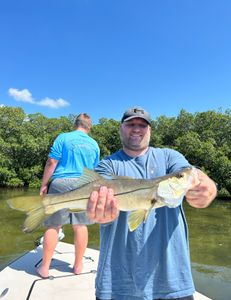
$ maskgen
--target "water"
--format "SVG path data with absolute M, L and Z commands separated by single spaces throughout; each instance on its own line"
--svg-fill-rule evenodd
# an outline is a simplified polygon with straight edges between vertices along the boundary
M 198 291 L 214 300 L 229 300 L 231 293 L 231 202 L 224 202 L 215 200 L 209 208 L 203 209 L 198 209 L 192 208 L 186 203 L 184 206 L 189 228 L 190 249 L 193 273 L 195 284 Z M 42 229 L 37 230 L 33 233 L 25 234 L 21 231 L 21 226 L 25 217 L 24 213 L 10 209 L 5 200 L 14 196 L 34 194 L 38 194 L 38 191 L 10 190 L 0 190 L 0 256 L 0 270 L 5 267 L 8 263 L 29 250 L 35 248 L 35 241 L 43 234 L 44 230 Z M 89 228 L 89 246 L 98 250 L 99 244 L 99 225 L 91 225 Z M 64 242 L 73 243 L 73 235 L 71 227 L 67 225 L 64 227 L 65 235 Z
M 215 200 L 211 206 L 205 209 L 197 209 L 193 208 L 188 205 L 185 205 L 185 210 L 189 227 L 190 252 L 194 279 L 197 290 L 214 300 L 227 300 L 231 299 L 231 201 L 225 202 Z
M 4 268 L 8 263 L 29 250 L 34 248 L 37 240 L 42 236 L 44 232 L 44 228 L 37 229 L 35 232 L 26 234 L 22 232 L 22 225 L 26 215 L 22 212 L 10 209 L 6 202 L 6 200 L 13 197 L 27 195 L 38 195 L 38 190 L 12 190 L 0 189 L 0 254 L 0 270 Z M 99 225 L 89 225 L 89 242 L 88 246 L 95 249 L 99 248 Z M 65 235 L 64 242 L 73 243 L 73 234 L 71 225 L 66 225 L 64 229 Z

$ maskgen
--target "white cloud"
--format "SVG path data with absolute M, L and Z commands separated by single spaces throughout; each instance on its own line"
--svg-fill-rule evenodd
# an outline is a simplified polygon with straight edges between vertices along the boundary
M 17 101 L 22 102 L 26 102 L 28 103 L 46 107 L 53 108 L 57 109 L 61 107 L 65 107 L 70 105 L 70 103 L 65 100 L 61 98 L 57 99 L 52 99 L 48 97 L 46 97 L 43 99 L 39 100 L 35 100 L 32 96 L 32 95 L 28 89 L 19 90 L 14 88 L 10 88 L 8 91 L 8 94 Z
M 4 104 L 0 104 L 0 107 L 5 107 L 5 105 Z
M 61 98 L 60 98 L 56 100 L 46 97 L 47 98 L 42 99 L 42 100 L 37 102 L 38 105 L 44 106 L 52 108 L 58 108 L 67 106 L 71 105 L 67 101 Z
M 30 103 L 35 103 L 35 101 L 32 97 L 32 94 L 28 91 L 30 90 L 25 89 L 21 90 L 21 91 L 17 89 L 13 88 L 11 88 L 8 90 L 8 94 L 17 101 L 20 101 Z

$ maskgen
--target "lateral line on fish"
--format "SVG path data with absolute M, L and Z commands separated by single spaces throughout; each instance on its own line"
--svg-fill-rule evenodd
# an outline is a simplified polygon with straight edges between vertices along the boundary
M 115 194 L 115 196 L 119 195 L 118 196 L 127 194 L 135 192 L 142 190 L 148 190 L 151 188 L 149 187 L 146 187 L 142 188 L 138 188 L 130 191 L 118 193 Z M 61 202 L 64 203 L 68 203 L 78 200 L 76 201 L 85 200 L 89 199 L 89 197 L 84 197 L 82 198 L 74 199 L 63 201 Z M 57 203 L 53 203 L 49 204 L 49 206 L 52 205 L 57 205 Z
M 127 194 L 142 190 L 150 190 L 150 187 L 145 187 L 143 188 L 138 188 L 131 191 L 123 192 L 114 194 L 116 195 L 114 196 Z
M 82 198 L 74 199 L 62 201 L 62 203 L 69 203 L 75 201 L 86 200 L 90 198 L 88 197 L 84 197 Z M 48 206 L 55 205 L 57 205 L 57 203 L 52 203 L 48 204 Z

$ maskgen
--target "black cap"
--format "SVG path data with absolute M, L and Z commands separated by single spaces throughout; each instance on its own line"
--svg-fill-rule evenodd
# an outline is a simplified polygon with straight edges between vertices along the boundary
M 123 115 L 123 116 L 121 120 L 122 123 L 132 119 L 135 118 L 141 118 L 145 120 L 150 126 L 151 124 L 151 120 L 152 122 L 151 115 L 147 112 L 141 107 L 135 107 L 128 109 Z

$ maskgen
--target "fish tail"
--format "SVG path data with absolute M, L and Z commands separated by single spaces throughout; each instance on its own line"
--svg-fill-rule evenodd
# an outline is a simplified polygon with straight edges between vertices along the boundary
M 20 196 L 22 197 L 17 197 L 7 200 L 7 204 L 13 209 L 15 209 L 21 211 L 27 212 L 33 209 L 40 207 L 42 204 L 42 198 L 39 196 Z
M 39 196 L 29 196 L 25 197 L 21 196 L 23 197 L 18 197 L 7 200 L 8 205 L 12 208 L 20 211 L 27 212 L 27 217 L 24 223 L 23 227 L 23 231 L 26 232 L 30 232 L 37 228 L 45 219 L 47 217 L 45 214 L 45 210 L 43 205 L 42 198 Z
M 28 212 L 27 217 L 24 222 L 23 227 L 23 231 L 26 233 L 32 232 L 34 230 L 40 225 L 42 224 L 47 217 L 46 213 L 45 215 L 45 210 L 43 206 L 41 204 L 41 206 L 32 210 Z

